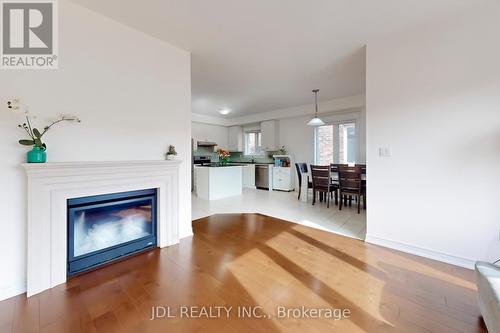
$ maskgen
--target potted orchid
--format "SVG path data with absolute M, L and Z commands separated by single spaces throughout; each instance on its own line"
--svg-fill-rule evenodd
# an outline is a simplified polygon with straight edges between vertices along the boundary
M 46 153 L 47 145 L 42 140 L 44 135 L 54 126 L 63 122 L 82 122 L 79 118 L 72 116 L 62 115 L 57 119 L 53 121 L 43 128 L 43 130 L 40 130 L 32 126 L 31 119 L 33 118 L 26 109 L 25 114 L 26 122 L 17 125 L 18 127 L 24 130 L 30 138 L 18 140 L 21 145 L 32 147 L 32 149 L 27 152 L 27 163 L 45 163 L 47 158 Z M 7 105 L 8 109 L 18 110 L 19 106 L 8 100 Z

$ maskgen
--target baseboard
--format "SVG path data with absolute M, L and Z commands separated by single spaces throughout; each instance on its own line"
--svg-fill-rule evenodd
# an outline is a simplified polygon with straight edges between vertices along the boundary
M 21 283 L 15 284 L 11 286 L 4 288 L 0 289 L 0 301 L 13 297 L 26 292 L 26 282 L 24 281 Z
M 365 242 L 385 247 L 403 252 L 446 263 L 462 267 L 469 269 L 474 269 L 474 265 L 475 261 L 470 259 L 459 257 L 436 251 L 422 248 L 407 244 L 402 243 L 395 241 L 389 240 L 375 236 L 370 235 L 366 234 Z

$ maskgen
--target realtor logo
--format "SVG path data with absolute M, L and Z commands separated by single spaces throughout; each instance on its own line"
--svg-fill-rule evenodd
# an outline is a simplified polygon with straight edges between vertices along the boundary
M 57 16 L 55 0 L 16 1 L 12 0 L 1 0 L 2 33 L 1 52 L 1 69 L 57 69 Z

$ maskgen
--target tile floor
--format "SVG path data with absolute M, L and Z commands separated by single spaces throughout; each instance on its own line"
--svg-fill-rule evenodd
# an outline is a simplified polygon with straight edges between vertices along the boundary
M 259 213 L 289 221 L 359 239 L 364 239 L 366 232 L 366 211 L 362 210 L 360 214 L 357 214 L 357 208 L 354 204 L 350 207 L 344 207 L 340 212 L 333 202 L 328 209 L 325 203 L 317 203 L 313 207 L 310 200 L 307 204 L 297 199 L 298 193 L 294 192 L 267 191 L 245 188 L 242 195 L 218 200 L 209 201 L 197 198 L 195 194 L 192 195 L 192 219 L 194 220 L 214 214 L 231 213 Z M 312 196 L 311 191 L 308 195 Z

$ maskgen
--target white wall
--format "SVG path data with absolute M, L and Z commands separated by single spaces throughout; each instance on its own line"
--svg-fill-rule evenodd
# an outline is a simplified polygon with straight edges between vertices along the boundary
M 16 127 L 17 123 L 23 121 L 22 116 L 13 114 L 4 107 L 6 98 L 18 95 L 38 117 L 34 123 L 42 127 L 48 119 L 62 113 L 78 115 L 82 120 L 81 124 L 65 124 L 50 131 L 46 136 L 49 161 L 120 160 L 163 160 L 168 144 L 175 144 L 181 159 L 185 160 L 181 167 L 180 186 L 180 199 L 181 237 L 191 234 L 190 159 L 191 116 L 190 107 L 190 55 L 186 52 L 71 3 L 59 1 L 60 31 L 60 56 L 59 69 L 52 71 L 2 71 L 0 78 L 1 105 L 0 112 L 0 200 L 1 206 L 0 261 L 2 265 L 0 276 L 0 299 L 25 291 L 26 267 L 26 186 L 25 177 L 19 165 L 24 162 L 27 149 L 17 144 L 17 139 L 24 138 L 23 131 Z
M 279 146 L 284 145 L 286 148 L 288 153 L 294 156 L 295 162 L 299 162 L 314 163 L 314 127 L 308 126 L 305 124 L 310 120 L 311 116 L 300 116 L 302 117 L 285 118 L 279 120 Z
M 204 141 L 215 142 L 221 147 L 227 149 L 228 147 L 228 127 L 197 122 L 192 122 L 192 129 L 191 133 L 192 137 L 195 141 Z
M 367 49 L 367 120 L 368 208 L 367 212 L 368 234 L 366 238 L 447 261 L 468 266 L 475 259 L 491 260 L 500 258 L 500 44 L 498 40 L 500 10 L 498 4 L 491 8 L 478 6 L 478 12 L 471 12 L 467 17 L 452 19 L 369 43 Z M 378 146 L 392 148 L 392 158 L 378 157 Z

